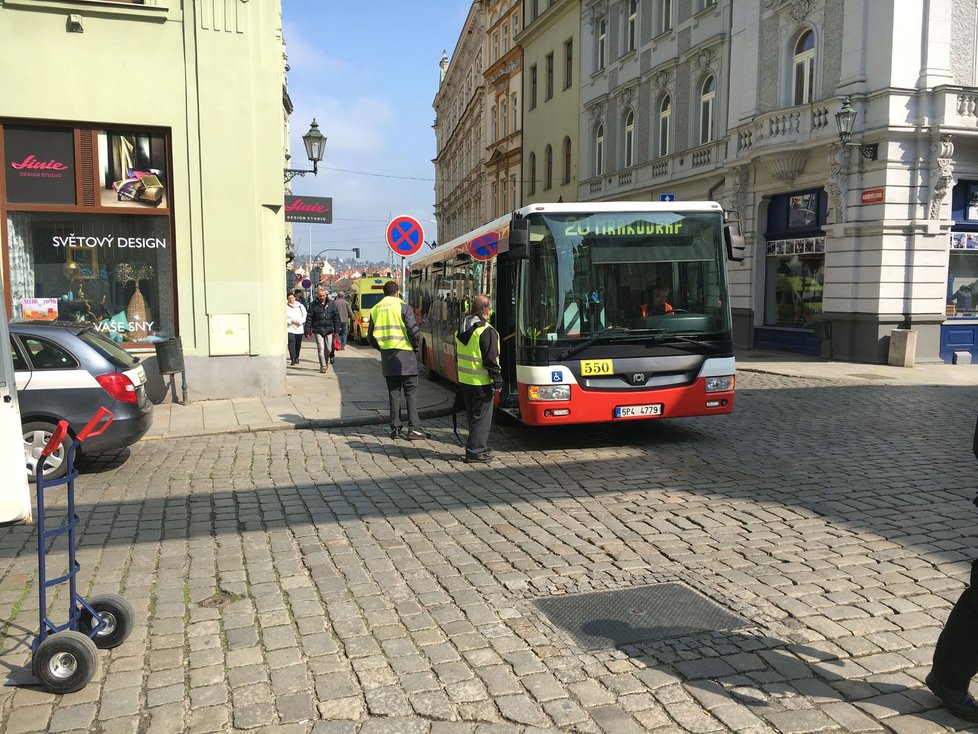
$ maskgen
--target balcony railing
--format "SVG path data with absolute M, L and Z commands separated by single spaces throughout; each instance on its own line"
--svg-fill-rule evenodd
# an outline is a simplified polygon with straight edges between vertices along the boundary
M 751 122 L 736 129 L 737 151 L 738 157 L 748 155 L 762 147 L 798 144 L 806 143 L 818 138 L 835 136 L 834 130 L 829 130 L 832 120 L 828 103 L 817 103 L 784 109 L 758 116 Z

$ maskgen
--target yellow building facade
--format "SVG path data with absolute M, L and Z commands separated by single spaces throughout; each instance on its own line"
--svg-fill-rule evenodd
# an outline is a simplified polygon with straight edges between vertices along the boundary
M 285 394 L 283 163 L 287 143 L 283 112 L 284 68 L 280 2 L 233 0 L 110 2 L 42 0 L 5 0 L 0 3 L 0 78 L 4 78 L 4 100 L 0 112 L 0 237 L 5 305 L 12 318 L 55 318 L 89 322 L 144 361 L 155 401 L 167 400 L 165 384 L 156 372 L 156 344 L 177 335 L 181 339 L 191 399 Z

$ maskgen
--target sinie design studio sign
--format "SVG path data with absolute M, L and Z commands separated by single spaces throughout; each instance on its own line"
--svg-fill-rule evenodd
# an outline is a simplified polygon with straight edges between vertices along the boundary
M 9 127 L 4 129 L 4 162 L 6 189 L 6 199 L 8 203 L 62 204 L 75 205 L 74 134 L 72 130 L 63 130 Z
M 316 197 L 285 195 L 285 222 L 296 222 L 332 224 L 332 199 L 328 197 Z

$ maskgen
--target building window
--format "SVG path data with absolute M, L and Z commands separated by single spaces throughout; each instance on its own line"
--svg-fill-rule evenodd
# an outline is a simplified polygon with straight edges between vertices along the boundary
M 520 123 L 518 115 L 517 94 L 514 92 L 512 95 L 511 113 L 512 115 L 512 128 L 515 133 L 520 127 Z
M 695 13 L 701 12 L 709 8 L 715 7 L 717 4 L 717 0 L 697 0 L 695 7 Z
M 526 183 L 528 186 L 530 197 L 536 194 L 536 158 L 535 153 L 530 153 L 528 160 L 528 169 L 529 177 Z
M 494 33 L 492 37 L 492 48 L 491 63 L 495 63 L 498 59 L 499 51 L 499 37 L 498 33 Z
M 813 100 L 814 84 L 815 48 L 814 33 L 810 30 L 806 30 L 799 38 L 795 45 L 792 62 L 793 72 L 793 105 L 810 104 Z
M 563 144 L 563 167 L 562 184 L 565 185 L 569 184 L 571 180 L 571 141 L 569 137 L 565 137 Z
M 564 45 L 564 57 L 565 61 L 564 78 L 564 84 L 563 89 L 567 89 L 570 88 L 573 82 L 573 39 L 568 39 Z
M 504 175 L 501 181 L 500 212 L 505 211 L 507 206 L 508 200 L 508 180 Z
M 530 94 L 529 109 L 535 109 L 537 102 L 537 67 L 534 63 L 529 70 L 530 81 L 529 88 Z
M 499 216 L 498 203 L 498 183 L 494 180 L 491 185 L 492 211 L 492 218 L 495 218 Z
M 509 129 L 508 106 L 506 100 L 501 101 L 501 136 L 506 137 L 509 133 Z
M 510 209 L 515 211 L 517 208 L 517 179 L 516 175 L 511 175 L 511 200 L 512 198 Z
M 554 56 L 552 52 L 546 55 L 546 91 L 545 100 L 549 100 L 553 97 L 554 87 Z
M 607 19 L 603 17 L 597 19 L 596 23 L 597 29 L 596 57 L 595 70 L 598 71 L 605 69 L 606 60 L 607 40 Z
M 631 167 L 634 163 L 634 112 L 630 110 L 625 114 L 623 129 L 624 134 L 623 138 L 624 148 L 624 168 Z
M 638 0 L 628 0 L 628 11 L 626 22 L 626 51 L 630 52 L 636 50 L 637 40 L 637 22 Z
M 508 52 L 509 48 L 509 25 L 504 23 L 502 27 L 502 51 L 504 55 Z
M 699 111 L 700 116 L 699 135 L 699 144 L 702 145 L 713 141 L 714 137 L 714 113 L 716 93 L 716 85 L 715 78 L 711 75 L 705 79 L 701 88 Z
M 669 96 L 665 96 L 661 101 L 658 112 L 658 140 L 657 153 L 658 157 L 663 157 L 667 155 L 669 151 L 670 121 L 671 119 L 671 102 Z
M 516 37 L 518 33 L 518 13 L 514 13 L 512 17 L 512 35 L 515 44 Z
M 604 134 L 603 125 L 599 124 L 595 129 L 594 144 L 594 175 L 599 176 L 603 175 L 604 141 Z
M 531 0 L 530 15 L 531 21 L 537 18 L 539 14 L 539 0 Z
M 658 34 L 662 34 L 671 30 L 673 26 L 673 13 L 672 0 L 659 0 Z
M 493 106 L 490 111 L 491 125 L 491 142 L 495 142 L 498 138 L 498 129 L 497 110 L 495 106 Z
M 547 145 L 545 149 L 545 163 L 544 186 L 544 190 L 551 190 L 553 183 L 553 154 L 551 145 Z

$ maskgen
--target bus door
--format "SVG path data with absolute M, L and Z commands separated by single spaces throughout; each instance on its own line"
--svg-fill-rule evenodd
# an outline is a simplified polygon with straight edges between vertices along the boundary
M 495 311 L 493 324 L 500 336 L 500 360 L 503 384 L 499 407 L 518 409 L 517 380 L 516 376 L 517 346 L 516 288 L 518 271 L 521 260 L 508 257 L 503 252 L 496 260 L 496 266 L 494 274 L 494 297 Z

